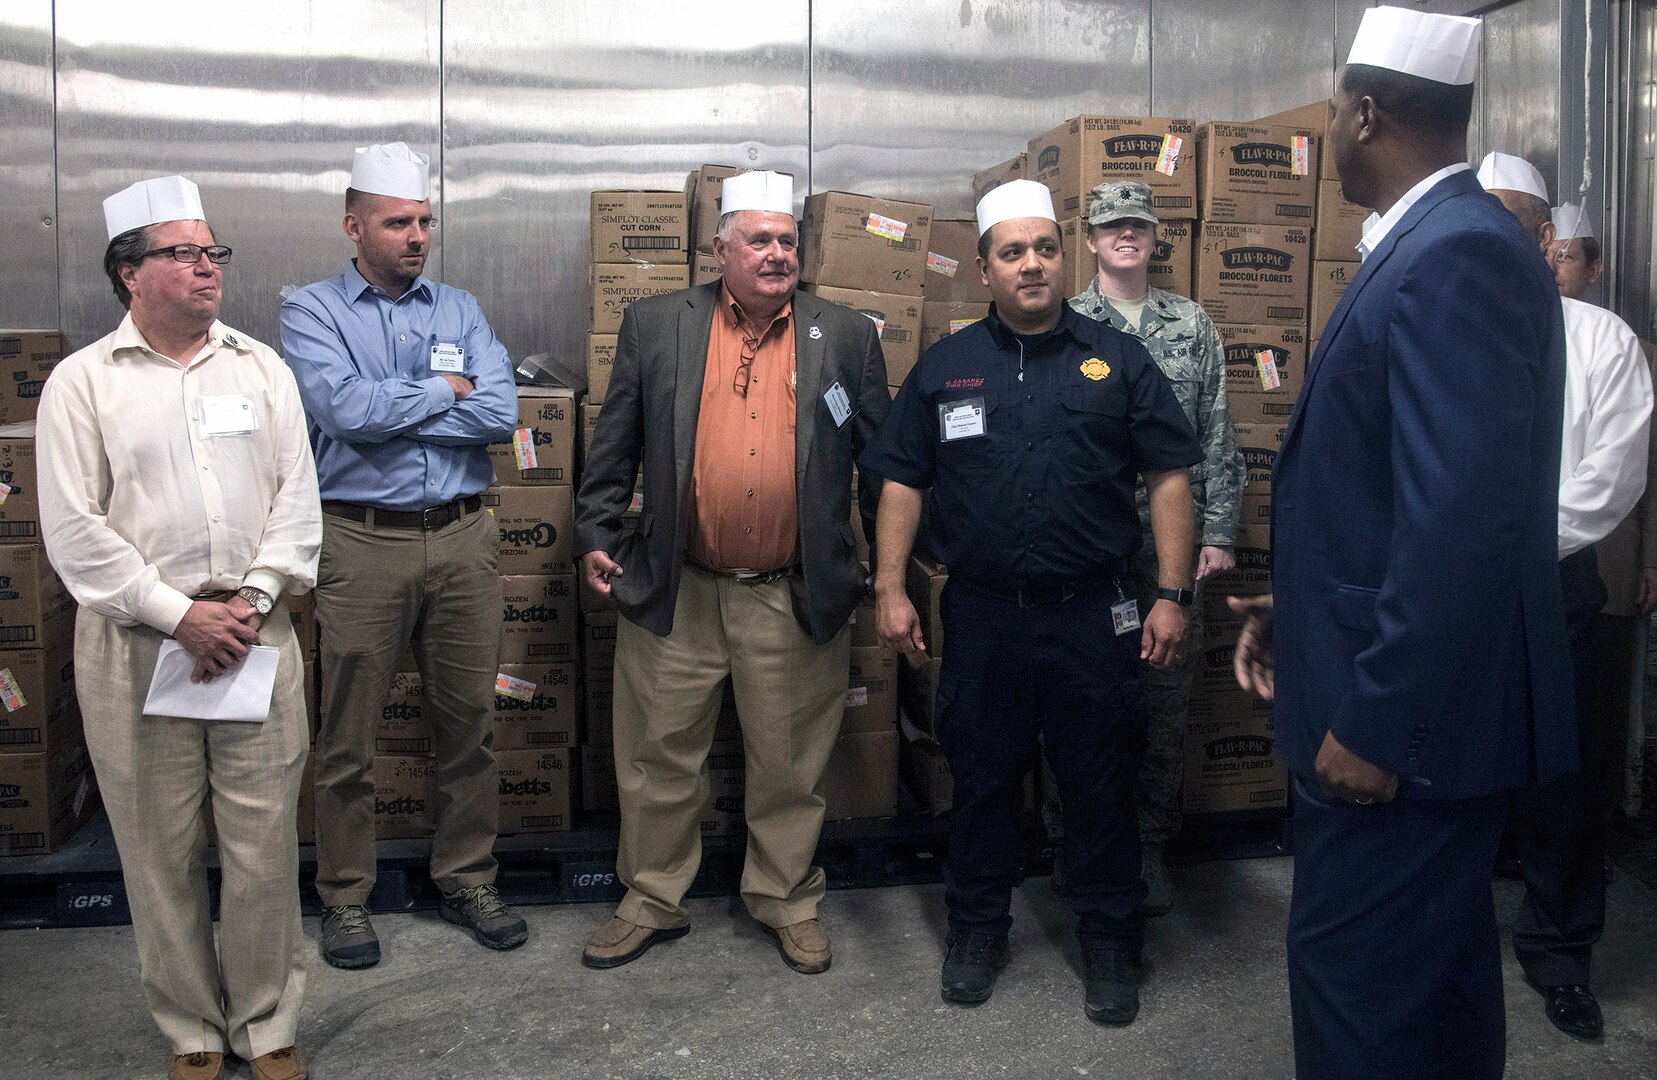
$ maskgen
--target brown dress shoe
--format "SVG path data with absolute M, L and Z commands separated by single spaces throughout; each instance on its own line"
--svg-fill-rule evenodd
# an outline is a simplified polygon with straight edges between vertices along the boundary
M 175 1056 L 168 1073 L 168 1080 L 220 1080 L 223 1074 L 223 1054 L 219 1052 L 197 1052 Z
M 582 963 L 590 968 L 605 969 L 617 967 L 636 959 L 655 944 L 683 937 L 690 930 L 688 925 L 666 929 L 652 928 L 633 923 L 618 916 L 611 919 L 590 936 L 582 956 Z
M 796 972 L 807 974 L 821 973 L 829 969 L 832 959 L 829 941 L 818 919 L 813 918 L 779 928 L 765 927 L 774 938 L 785 963 Z
M 309 1073 L 305 1061 L 294 1047 L 289 1046 L 257 1057 L 249 1062 L 254 1080 L 307 1080 Z

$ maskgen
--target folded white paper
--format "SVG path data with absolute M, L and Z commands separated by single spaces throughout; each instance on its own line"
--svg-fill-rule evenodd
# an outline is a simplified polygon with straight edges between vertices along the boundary
M 144 709 L 146 715 L 229 721 L 262 722 L 268 718 L 280 652 L 276 647 L 251 646 L 248 654 L 238 666 L 223 674 L 199 683 L 190 681 L 196 659 L 176 641 L 170 639 L 162 643 Z

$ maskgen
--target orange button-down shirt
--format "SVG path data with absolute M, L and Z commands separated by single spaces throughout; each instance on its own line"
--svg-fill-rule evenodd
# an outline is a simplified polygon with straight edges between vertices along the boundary
M 796 375 L 791 301 L 783 307 L 757 339 L 751 337 L 736 300 L 722 287 L 709 339 L 692 474 L 692 504 L 686 550 L 691 561 L 708 568 L 765 571 L 791 566 L 798 560 L 798 522 L 795 482 Z

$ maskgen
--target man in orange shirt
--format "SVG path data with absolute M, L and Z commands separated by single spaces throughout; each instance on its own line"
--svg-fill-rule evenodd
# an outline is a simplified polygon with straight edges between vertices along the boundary
M 791 178 L 752 171 L 725 180 L 715 253 L 724 276 L 720 282 L 638 301 L 624 315 L 610 384 L 585 465 L 576 508 L 576 538 L 588 584 L 620 608 L 615 661 L 614 746 L 621 813 L 617 876 L 629 888 L 614 917 L 590 937 L 582 958 L 587 967 L 614 968 L 689 930 L 683 900 L 700 863 L 699 817 L 707 792 L 706 765 L 726 677 L 730 676 L 745 744 L 748 843 L 740 894 L 749 911 L 772 934 L 787 965 L 805 974 L 827 970 L 832 954 L 816 915 L 826 879 L 812 861 L 824 816 L 822 776 L 840 729 L 849 669 L 849 618 L 865 587 L 851 520 L 851 467 L 890 406 L 884 363 L 875 326 L 863 315 L 797 290 L 799 270 Z M 642 461 L 644 513 L 624 521 Z M 877 491 L 860 498 L 869 536 Z

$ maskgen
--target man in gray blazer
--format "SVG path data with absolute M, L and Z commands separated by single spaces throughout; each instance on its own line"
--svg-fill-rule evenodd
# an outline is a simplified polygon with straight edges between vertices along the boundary
M 620 607 L 615 666 L 614 745 L 621 813 L 617 874 L 628 890 L 614 917 L 590 937 L 582 958 L 587 967 L 614 968 L 689 930 L 683 900 L 700 863 L 699 817 L 707 795 L 706 765 L 726 677 L 731 677 L 746 757 L 747 854 L 740 895 L 793 970 L 814 974 L 830 967 L 830 946 L 816 917 L 826 878 L 812 862 L 824 815 L 822 776 L 840 729 L 849 667 L 849 617 L 865 587 L 851 523 L 851 468 L 890 406 L 876 327 L 856 312 L 798 291 L 799 264 L 790 177 L 753 171 L 726 180 L 716 250 L 723 281 L 637 302 L 624 314 L 611 381 L 584 468 L 576 512 L 576 538 L 588 584 Z M 624 518 L 642 460 L 644 507 L 636 521 Z M 860 496 L 868 534 L 878 491 Z

